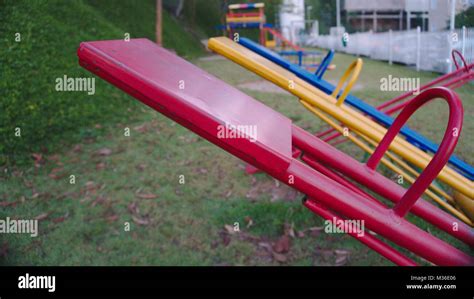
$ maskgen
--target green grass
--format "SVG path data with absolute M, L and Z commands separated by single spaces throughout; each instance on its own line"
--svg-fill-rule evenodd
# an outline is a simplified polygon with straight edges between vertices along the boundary
M 40 225 L 40 234 L 36 239 L 23 235 L 5 235 L 0 242 L 0 257 L 2 265 L 335 265 L 337 256 L 336 249 L 349 252 L 348 265 L 390 265 L 391 263 L 347 235 L 327 234 L 318 230 L 323 224 L 322 220 L 311 213 L 300 204 L 302 195 L 276 182 L 265 174 L 247 175 L 243 171 L 244 163 L 143 105 L 131 105 L 136 101 L 112 88 L 106 99 L 113 104 L 121 100 L 130 105 L 132 118 L 126 117 L 117 122 L 96 121 L 103 127 L 98 131 L 94 125 L 82 127 L 82 139 L 61 149 L 44 155 L 37 167 L 12 167 L 1 169 L 0 182 L 0 217 L 34 218 L 43 215 Z M 389 66 L 384 63 L 365 59 L 364 69 L 359 81 L 363 88 L 353 93 L 373 104 L 381 103 L 394 95 L 379 91 L 377 79 L 390 73 L 395 76 L 420 76 L 424 82 L 434 78 L 435 74 L 414 71 L 402 66 Z M 289 117 L 299 125 L 312 131 L 317 131 L 325 126 L 298 104 L 293 96 L 243 90 L 247 93 Z M 434 140 L 438 140 L 445 126 L 446 114 L 442 105 L 430 104 L 419 111 L 409 123 Z M 261 79 L 227 60 L 194 60 L 195 64 L 234 85 Z M 455 152 L 472 164 L 472 142 L 473 85 L 468 85 L 458 90 L 465 105 L 464 132 Z M 278 260 L 267 248 L 276 243 L 290 226 L 295 234 L 285 261 Z M 337 69 L 327 73 L 328 78 L 337 79 L 354 57 L 338 54 L 335 59 Z M 420 225 L 466 251 L 467 247 L 437 231 L 431 226 L 410 217 Z M 340 148 L 359 159 L 363 155 L 347 142 Z M 226 230 L 237 222 L 242 232 L 231 234 Z M 111 155 L 99 155 L 100 149 L 111 149 Z M 131 128 L 131 136 L 127 137 L 123 134 L 126 127 Z M 76 184 L 70 184 L 70 175 L 76 175 Z M 141 198 L 143 194 L 156 195 L 153 199 Z M 131 224 L 131 231 L 125 231 L 126 222 Z M 106 82 L 99 82 L 106 94 Z M 180 183 L 181 174 L 185 179 L 185 184 Z
M 129 0 L 121 1 L 110 1 L 74 0 L 68 1 L 52 0 L 10 1 L 2 1 L 0 14 L 0 71 L 2 78 L 0 82 L 0 164 L 28 164 L 31 160 L 30 153 L 47 153 L 60 148 L 65 144 L 79 141 L 83 134 L 89 134 L 95 124 L 115 121 L 125 118 L 133 119 L 133 112 L 138 106 L 135 102 L 129 101 L 127 96 L 108 84 L 101 82 L 96 83 L 96 92 L 94 98 L 82 92 L 57 92 L 55 80 L 59 77 L 91 77 L 90 73 L 79 67 L 76 52 L 81 41 L 112 39 L 123 39 L 128 32 L 131 38 L 144 37 L 155 40 L 155 0 L 138 1 Z M 180 55 L 190 59 L 204 54 L 200 42 L 196 39 L 165 11 L 163 17 L 164 37 L 164 46 L 174 50 Z M 16 127 L 21 129 L 21 138 L 14 135 Z M 17 33 L 21 33 L 21 42 L 14 41 Z

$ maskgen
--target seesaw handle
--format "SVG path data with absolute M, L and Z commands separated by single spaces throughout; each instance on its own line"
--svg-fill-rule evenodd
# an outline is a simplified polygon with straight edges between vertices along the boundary
M 359 76 L 363 64 L 362 59 L 358 58 L 348 67 L 338 83 L 337 87 L 336 87 L 331 95 L 332 96 L 336 98 L 345 82 L 349 77 L 352 74 L 343 92 L 339 98 L 336 104 L 338 106 L 342 105 L 355 82 L 356 82 Z
M 401 199 L 393 209 L 396 214 L 401 217 L 405 216 L 411 208 L 441 171 L 449 159 L 458 141 L 458 137 L 462 129 L 463 115 L 463 108 L 462 103 L 457 94 L 452 90 L 442 87 L 435 87 L 424 91 L 412 100 L 409 103 L 400 113 L 394 121 L 384 137 L 368 160 L 367 167 L 374 170 L 387 150 L 392 142 L 406 122 L 416 110 L 426 103 L 436 98 L 441 98 L 448 102 L 449 108 L 449 118 L 447 127 L 441 144 L 428 165 L 409 189 L 405 193 Z
M 469 68 L 467 63 L 466 62 L 465 58 L 463 57 L 462 53 L 457 50 L 453 49 L 452 52 L 452 58 L 454 62 L 456 69 L 460 69 L 460 67 L 457 61 L 456 56 L 456 55 L 461 59 L 464 66 L 465 71 L 468 72 L 469 72 Z
M 333 58 L 334 54 L 334 50 L 331 49 L 324 58 L 316 71 L 314 75 L 320 80 L 326 71 Z

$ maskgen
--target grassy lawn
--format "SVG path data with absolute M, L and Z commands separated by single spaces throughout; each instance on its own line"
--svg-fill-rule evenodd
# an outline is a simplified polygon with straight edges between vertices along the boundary
M 0 169 L 0 218 L 40 219 L 40 235 L 34 239 L 26 235 L 4 235 L 0 241 L 0 260 L 2 265 L 390 265 L 391 263 L 347 235 L 327 234 L 322 231 L 323 221 L 301 206 L 301 195 L 264 174 L 250 176 L 244 173 L 244 163 L 143 105 L 130 105 L 131 120 L 102 124 L 100 119 L 87 129 L 89 133 L 79 142 L 47 155 L 36 156 L 36 165 L 30 168 Z M 408 68 L 364 59 L 364 68 L 354 94 L 372 104 L 382 103 L 398 93 L 380 92 L 379 79 L 388 75 L 410 77 L 420 76 L 422 83 L 435 78 L 437 74 L 413 71 Z M 316 131 L 326 126 L 309 113 L 291 95 L 243 90 L 247 93 L 287 116 L 304 128 Z M 447 107 L 442 101 L 430 104 L 417 112 L 409 125 L 435 141 L 440 141 L 447 122 Z M 469 85 L 457 90 L 464 102 L 465 115 L 464 130 L 455 153 L 470 164 L 474 163 L 472 134 L 474 130 L 474 85 Z M 219 59 L 215 60 L 194 60 L 195 64 L 235 86 L 241 83 L 259 81 L 258 77 L 229 61 Z M 354 57 L 338 54 L 335 59 L 336 70 L 327 72 L 326 78 L 337 80 Z M 348 142 L 339 148 L 359 159 L 363 156 Z M 101 87 L 108 84 L 100 79 L 95 83 Z M 232 229 L 238 223 L 241 232 L 236 233 Z M 125 129 L 130 129 L 130 136 L 124 136 Z M 431 226 L 423 224 L 423 228 L 434 230 Z M 467 251 L 465 246 L 452 242 Z M 71 174 L 76 180 L 71 185 Z M 128 96 L 130 102 L 136 101 Z

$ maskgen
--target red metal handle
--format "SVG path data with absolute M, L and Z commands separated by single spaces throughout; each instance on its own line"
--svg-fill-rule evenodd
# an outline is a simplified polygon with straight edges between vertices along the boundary
M 456 67 L 456 69 L 460 69 L 460 65 L 459 67 L 456 57 L 456 54 L 460 59 L 461 57 L 462 63 L 463 61 L 464 68 L 466 72 L 469 72 L 469 68 L 467 63 L 466 63 L 465 59 L 462 54 L 457 50 L 453 49 L 452 52 L 452 58 Z
M 457 94 L 452 90 L 442 87 L 435 87 L 424 91 L 412 100 L 409 103 L 400 113 L 394 121 L 392 125 L 367 162 L 368 167 L 375 170 L 381 159 L 388 149 L 390 144 L 397 135 L 406 122 L 416 110 L 426 103 L 436 98 L 441 98 L 447 101 L 449 108 L 449 121 L 442 141 L 437 151 L 428 165 L 411 187 L 405 193 L 401 199 L 394 208 L 395 213 L 402 217 L 407 213 L 432 182 L 438 175 L 449 159 L 456 146 L 459 135 L 462 129 L 463 113 L 463 108 L 462 103 Z M 457 134 L 452 133 L 457 129 Z

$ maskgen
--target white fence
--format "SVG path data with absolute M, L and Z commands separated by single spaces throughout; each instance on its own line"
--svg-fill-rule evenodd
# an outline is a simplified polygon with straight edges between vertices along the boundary
M 449 31 L 435 32 L 420 32 L 419 28 L 415 30 L 405 31 L 392 31 L 381 33 L 375 33 L 369 32 L 349 34 L 345 48 L 342 41 L 344 36 L 340 35 L 327 35 L 310 38 L 306 40 L 306 46 L 315 46 L 351 54 L 366 56 L 373 59 L 389 61 L 389 63 L 396 62 L 414 66 L 419 70 L 434 71 L 444 73 L 448 72 L 455 67 L 451 59 L 451 49 L 457 49 L 462 53 L 468 63 L 474 62 L 474 28 L 468 28 L 464 27 L 461 29 L 457 29 L 453 32 Z

